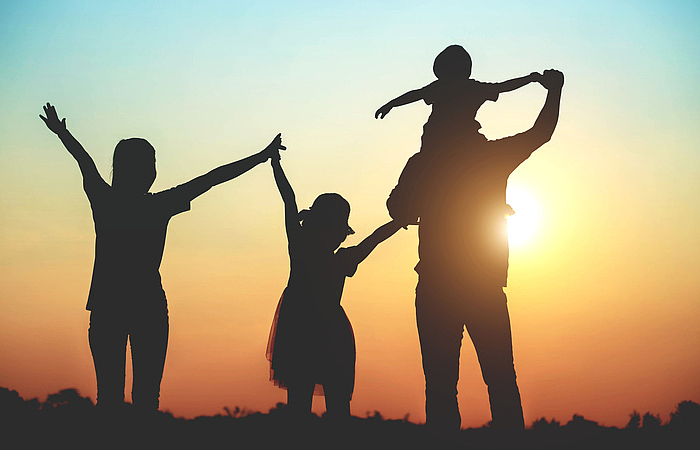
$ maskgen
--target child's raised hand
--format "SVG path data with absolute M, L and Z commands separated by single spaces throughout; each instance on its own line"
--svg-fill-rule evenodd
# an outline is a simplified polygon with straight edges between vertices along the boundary
M 375 118 L 378 118 L 383 119 L 389 112 L 392 108 L 389 103 L 387 103 L 378 109 L 375 113 Z
M 45 123 L 48 128 L 53 132 L 57 134 L 62 131 L 66 129 L 66 119 L 59 120 L 59 119 L 54 106 L 48 103 L 43 108 L 46 116 L 38 115 Z
M 263 151 L 267 156 L 269 158 L 275 159 L 279 160 L 280 156 L 279 155 L 279 150 L 286 150 L 286 146 L 282 145 L 281 137 L 281 133 L 275 137 L 272 141 Z

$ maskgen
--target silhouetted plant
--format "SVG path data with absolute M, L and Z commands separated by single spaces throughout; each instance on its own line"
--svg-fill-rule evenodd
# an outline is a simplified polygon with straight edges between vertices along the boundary
M 553 418 L 548 423 L 547 418 L 543 417 L 534 421 L 532 425 L 532 429 L 535 430 L 545 431 L 557 428 L 560 428 L 560 423 Z
M 382 415 L 379 411 L 376 410 L 371 413 L 368 410 L 366 413 L 366 417 L 369 419 L 373 419 L 379 421 L 384 421 L 384 419 Z
M 255 412 L 247 409 L 236 406 L 233 410 L 227 407 L 223 408 L 225 412 L 226 412 L 228 417 L 235 418 L 239 418 L 247 416 L 255 413 Z
M 277 414 L 284 413 L 284 410 L 285 412 L 287 406 L 286 403 L 278 402 L 275 406 L 269 409 L 269 414 Z
M 642 428 L 646 430 L 651 429 L 657 429 L 661 427 L 662 423 L 661 419 L 660 419 L 659 415 L 653 415 L 650 411 L 644 414 L 642 421 Z
M 38 399 L 25 400 L 19 395 L 17 391 L 4 388 L 0 388 L 0 415 L 3 419 L 18 418 L 22 418 L 29 414 L 36 414 L 40 408 L 40 404 Z
M 682 401 L 677 405 L 676 410 L 671 415 L 669 425 L 678 426 L 685 428 L 691 428 L 700 429 L 700 404 L 690 401 Z
M 80 396 L 79 392 L 73 388 L 64 389 L 56 393 L 48 395 L 46 401 L 41 406 L 41 411 L 46 411 L 59 410 L 73 412 L 84 412 L 89 410 L 94 406 L 92 400 L 89 398 Z
M 631 415 L 630 413 L 630 419 L 628 423 L 625 428 L 628 429 L 639 429 L 640 427 L 641 421 L 641 417 L 639 413 L 638 413 L 635 409 Z
M 582 415 L 574 414 L 572 418 L 566 425 L 567 428 L 582 430 L 598 428 L 599 426 L 597 422 L 585 419 Z

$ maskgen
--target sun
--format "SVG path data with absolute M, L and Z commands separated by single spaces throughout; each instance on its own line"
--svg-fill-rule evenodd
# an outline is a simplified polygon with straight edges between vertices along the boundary
M 535 199 L 525 188 L 517 185 L 507 187 L 507 201 L 516 213 L 508 217 L 508 236 L 510 246 L 514 248 L 520 247 L 524 247 L 532 243 L 536 237 L 540 227 L 541 217 L 541 213 L 540 208 Z

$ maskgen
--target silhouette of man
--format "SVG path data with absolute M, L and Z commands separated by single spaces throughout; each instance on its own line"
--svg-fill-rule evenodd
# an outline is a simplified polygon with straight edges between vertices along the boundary
M 548 90 L 545 103 L 532 128 L 516 135 L 496 140 L 487 140 L 482 136 L 471 139 L 445 137 L 444 144 L 429 153 L 419 152 L 410 158 L 387 202 L 390 216 L 401 223 L 419 223 L 419 262 L 415 269 L 420 276 L 416 290 L 416 314 L 426 386 L 426 424 L 432 427 L 449 430 L 459 430 L 461 421 L 457 399 L 460 348 L 465 325 L 475 348 L 489 395 L 493 428 L 524 429 L 522 406 L 514 368 L 510 324 L 504 288 L 507 280 L 508 254 L 506 188 L 509 175 L 532 153 L 551 138 L 557 123 L 564 76 L 557 70 L 546 70 L 537 80 Z

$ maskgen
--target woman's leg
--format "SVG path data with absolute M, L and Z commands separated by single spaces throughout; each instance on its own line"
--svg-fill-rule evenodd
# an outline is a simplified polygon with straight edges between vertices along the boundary
M 166 356 L 169 333 L 169 322 L 167 309 L 158 311 L 148 312 L 139 311 L 139 317 L 132 318 L 132 327 L 129 338 L 131 346 L 133 373 L 132 400 L 134 407 L 143 412 L 157 412 L 159 405 L 159 394 Z
M 103 411 L 115 411 L 122 407 L 124 400 L 125 368 L 127 329 L 123 319 L 115 314 L 100 312 L 91 312 L 88 334 L 89 342 L 94 364 L 97 382 L 97 404 Z

